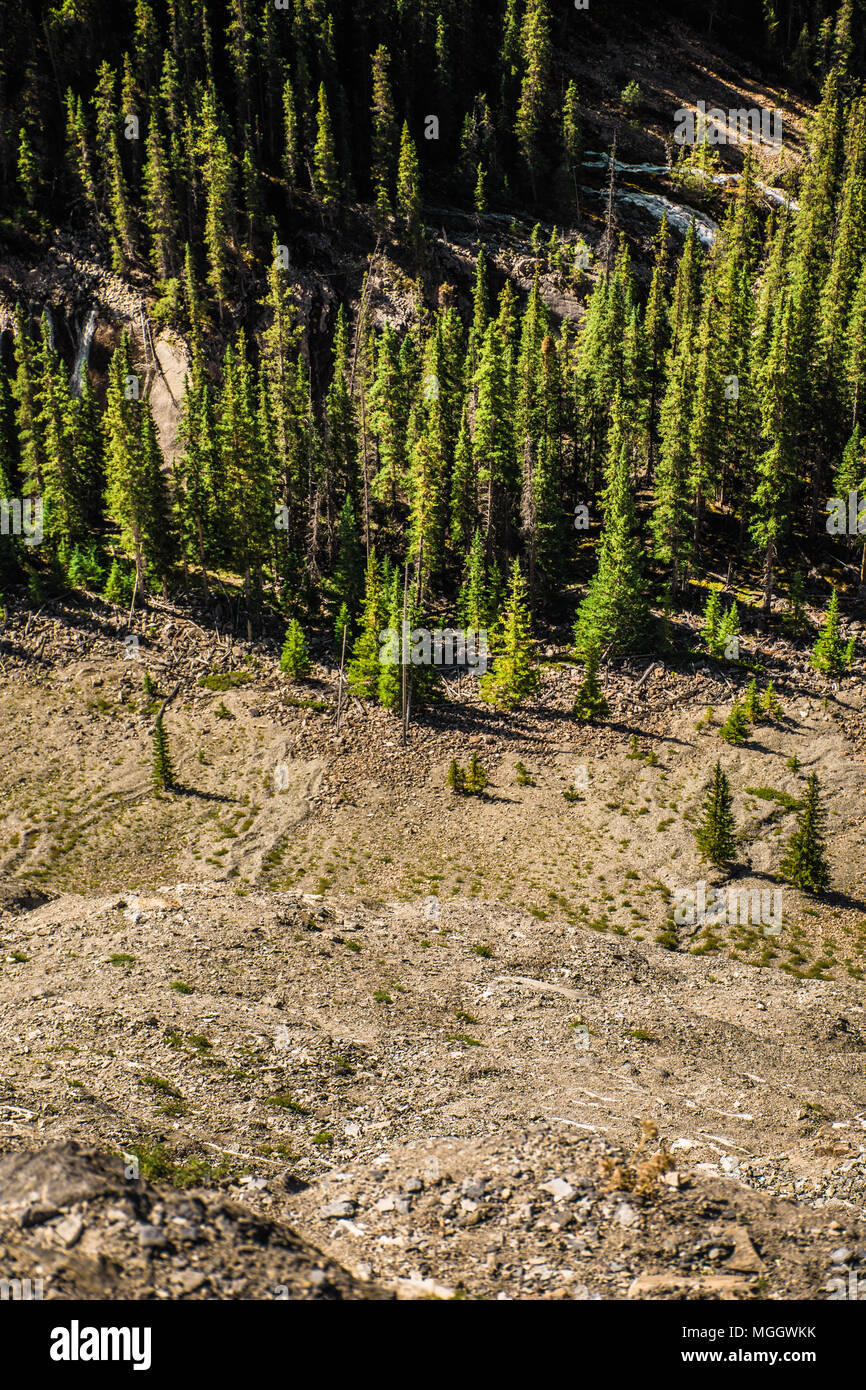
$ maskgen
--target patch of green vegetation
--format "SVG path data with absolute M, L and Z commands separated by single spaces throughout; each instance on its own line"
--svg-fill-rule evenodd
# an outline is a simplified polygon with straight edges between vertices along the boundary
M 492 958 L 494 953 L 490 947 L 484 944 L 477 944 L 472 947 L 473 952 L 477 955 L 483 958 Z
M 276 1094 L 265 1098 L 264 1103 L 269 1106 L 290 1111 L 293 1113 L 304 1116 L 309 1115 L 309 1110 L 289 1096 L 285 1094 Z
M 464 1033 L 456 1033 L 448 1035 L 447 1041 L 463 1044 L 469 1046 L 481 1047 L 486 1045 Z
M 138 1078 L 140 1084 L 161 1095 L 167 1095 L 179 1100 L 183 1099 L 181 1094 L 173 1084 L 164 1078 L 154 1074 L 141 1074 Z
M 771 788 L 763 787 L 745 787 L 745 792 L 762 800 L 776 802 L 787 810 L 794 811 L 801 809 L 802 802 L 786 792 Z
M 181 994 L 187 995 L 193 993 L 193 988 L 185 982 L 181 980 L 170 982 L 170 988 L 175 991 Z
M 379 989 L 373 992 L 373 998 L 375 1002 L 390 1005 L 393 1001 L 389 993 L 383 989 Z
M 294 708 L 310 709 L 316 712 L 323 713 L 331 711 L 334 707 L 326 702 L 315 700 L 316 699 L 295 697 L 288 695 L 283 695 L 283 702 Z
M 114 953 L 109 958 L 109 963 L 116 966 L 130 966 L 137 963 L 136 958 L 132 955 L 125 953 Z
M 212 691 L 224 691 L 247 684 L 254 678 L 249 672 L 231 671 L 229 672 L 213 672 L 199 679 L 198 686 Z

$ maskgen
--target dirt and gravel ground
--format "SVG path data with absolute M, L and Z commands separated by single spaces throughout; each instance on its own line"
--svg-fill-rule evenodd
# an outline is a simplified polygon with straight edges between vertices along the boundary
M 419 714 L 405 750 L 392 717 L 352 701 L 335 733 L 336 677 L 324 653 L 311 681 L 295 686 L 277 672 L 277 647 L 234 645 L 164 605 L 138 621 L 138 657 L 125 656 L 125 617 L 95 602 L 92 611 L 7 609 L 0 690 L 0 1026 L 6 1049 L 0 1105 L 0 1242 L 11 1277 L 44 1277 L 47 1296 L 213 1297 L 354 1296 L 448 1297 L 827 1298 L 866 1265 L 866 1022 L 864 1015 L 864 692 L 862 667 L 834 689 L 786 642 L 746 641 L 773 679 L 786 713 L 731 750 L 701 721 L 710 703 L 721 719 L 749 672 L 700 660 L 638 661 L 605 671 L 611 723 L 587 732 L 568 719 L 577 675 L 559 647 L 547 650 L 540 698 L 508 721 L 483 708 L 465 678 L 443 703 Z M 720 883 L 695 857 L 692 822 L 711 766 L 720 755 L 733 783 L 740 840 L 737 888 L 770 888 L 806 773 L 818 770 L 826 797 L 835 894 L 817 904 L 786 888 L 782 934 L 769 938 L 759 926 L 670 927 L 670 894 L 701 879 Z M 159 799 L 148 790 L 150 701 L 141 688 L 145 669 L 172 700 L 166 716 L 180 790 Z M 443 786 L 447 762 L 475 750 L 491 777 L 484 797 L 455 799 Z M 32 1183 L 13 1156 L 32 1154 Z M 27 1183 L 44 1198 L 20 1205 Z M 518 785 L 518 759 L 532 780 Z

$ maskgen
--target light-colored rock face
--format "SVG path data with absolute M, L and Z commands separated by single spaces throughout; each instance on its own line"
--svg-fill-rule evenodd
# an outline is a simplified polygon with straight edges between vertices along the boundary
M 178 451 L 178 429 L 187 373 L 190 369 L 189 355 L 186 346 L 176 334 L 164 329 L 156 336 L 153 344 L 158 367 L 150 366 L 148 396 L 157 428 L 160 446 L 167 463 L 173 460 Z
M 143 1298 L 356 1299 L 389 1297 L 373 1285 L 361 1283 L 285 1226 L 231 1203 L 216 1191 L 157 1188 L 131 1171 L 131 1163 L 71 1143 L 0 1156 L 0 1236 L 4 1251 L 4 1275 L 11 1298 L 139 1299 Z M 250 1260 L 244 1252 L 251 1240 L 257 1242 L 256 1260 Z

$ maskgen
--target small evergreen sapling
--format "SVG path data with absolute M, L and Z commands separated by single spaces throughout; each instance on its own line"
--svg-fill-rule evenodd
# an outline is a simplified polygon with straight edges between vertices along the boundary
M 718 634 L 718 656 L 738 660 L 739 650 L 739 618 L 736 602 L 729 606 L 722 619 Z
M 153 760 L 152 783 L 154 790 L 158 793 L 170 790 L 174 783 L 174 773 L 169 750 L 168 738 L 163 725 L 163 718 L 161 713 L 153 726 Z
M 593 722 L 607 718 L 609 714 L 609 707 L 598 678 L 599 653 L 597 644 L 592 643 L 587 652 L 584 678 L 578 690 L 572 709 L 572 716 L 580 722 Z
M 701 635 L 708 651 L 711 655 L 716 655 L 718 646 L 718 636 L 722 618 L 721 609 L 721 601 L 719 591 L 714 589 L 709 595 L 704 614 L 704 624 Z
M 778 719 L 782 718 L 784 713 L 783 709 L 776 695 L 772 681 L 770 681 L 764 691 L 760 701 L 760 710 L 767 718 Z
M 509 709 L 537 690 L 540 679 L 532 664 L 532 646 L 526 584 L 521 571 L 519 561 L 515 560 L 512 567 L 508 594 L 504 612 L 497 624 L 493 638 L 494 656 L 492 668 L 479 683 L 480 698 L 500 709 Z
M 753 724 L 757 723 L 759 719 L 759 700 L 756 679 L 752 677 L 746 690 L 743 702 L 743 710 L 747 720 Z
M 471 756 L 470 761 L 465 777 L 466 792 L 471 795 L 480 793 L 486 788 L 488 780 L 486 772 L 479 760 L 477 753 L 473 752 Z
M 806 606 L 805 580 L 801 571 L 796 571 L 792 576 L 788 592 L 787 607 L 782 620 L 793 637 L 802 637 L 809 631 L 809 622 Z
M 729 780 L 717 760 L 710 787 L 702 807 L 702 815 L 696 834 L 696 841 L 702 857 L 720 868 L 733 861 L 736 848 L 736 827 L 732 809 L 733 800 Z
M 813 667 L 827 675 L 839 675 L 849 668 L 853 660 L 854 648 L 854 638 L 844 645 L 839 630 L 839 607 L 838 590 L 834 588 L 824 625 L 820 632 L 811 656 L 811 663 Z
M 476 795 L 481 793 L 487 785 L 488 780 L 486 772 L 480 762 L 477 753 L 472 753 L 467 770 L 461 769 L 455 759 L 451 761 L 446 778 L 446 784 L 455 794 L 466 795 Z
M 826 813 L 820 801 L 820 787 L 817 774 L 812 773 L 808 780 L 806 792 L 798 817 L 796 830 L 790 839 L 780 866 L 781 876 L 795 886 L 810 893 L 822 893 L 830 887 L 830 872 L 824 854 L 823 828 L 826 822 Z
M 456 761 L 452 759 L 448 771 L 446 778 L 446 784 L 454 794 L 465 794 L 466 790 L 465 781 L 465 774 Z
M 296 679 L 306 676 L 310 670 L 310 662 L 306 639 L 297 619 L 292 619 L 288 626 L 280 660 L 280 669 L 285 673 Z
M 745 712 L 739 699 L 735 699 L 728 716 L 719 731 L 719 736 L 731 745 L 739 745 L 745 742 L 749 735 L 749 727 Z

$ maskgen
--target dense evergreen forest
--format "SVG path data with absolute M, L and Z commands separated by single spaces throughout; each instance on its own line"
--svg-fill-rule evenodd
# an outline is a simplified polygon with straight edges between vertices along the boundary
M 780 596 L 797 624 L 810 545 L 827 545 L 827 499 L 866 490 L 866 103 L 860 80 L 866 56 L 866 10 L 858 3 L 712 3 L 689 22 L 755 58 L 816 108 L 800 163 L 784 177 L 784 197 L 769 211 L 756 158 L 747 150 L 713 245 L 661 223 L 646 279 L 635 275 L 634 253 L 611 219 L 590 255 L 575 202 L 589 141 L 580 88 L 569 74 L 575 12 L 550 0 L 286 0 L 286 4 L 184 0 L 109 6 L 96 0 L 68 0 L 54 7 L 4 5 L 0 89 L 0 237 L 21 256 L 47 243 L 57 223 L 99 230 L 118 274 L 147 268 L 155 320 L 181 331 L 191 354 L 177 456 L 167 463 L 126 336 L 97 390 L 86 368 L 72 381 L 49 322 L 22 304 L 0 380 L 0 496 L 43 499 L 44 544 L 0 536 L 3 586 L 27 583 L 35 600 L 71 584 L 127 604 L 151 593 L 211 593 L 218 575 L 239 577 L 250 638 L 272 612 L 350 634 L 355 688 L 396 705 L 398 686 L 377 673 L 378 629 L 400 623 L 407 563 L 413 620 L 435 613 L 474 628 L 492 627 L 513 652 L 565 613 L 580 654 L 646 652 L 671 641 L 671 619 L 712 560 L 761 575 L 766 621 Z M 405 332 L 344 304 L 330 325 L 329 373 L 311 372 L 311 352 L 295 308 L 290 254 L 294 227 L 314 219 L 324 237 L 338 237 L 359 215 L 399 246 L 418 312 Z M 479 243 L 470 313 L 462 313 L 452 284 L 430 285 L 428 208 L 445 202 L 475 216 L 526 221 L 536 282 L 528 297 L 495 282 Z M 586 305 L 581 321 L 557 320 L 544 302 L 538 276 L 554 269 Z M 832 540 L 853 583 L 866 564 L 866 534 Z M 596 33 L 624 10 L 591 0 Z M 697 183 L 709 161 L 706 146 L 689 154 Z M 511 697 L 529 688 L 530 673 L 513 670 Z M 680 15 L 686 5 L 624 7 Z

